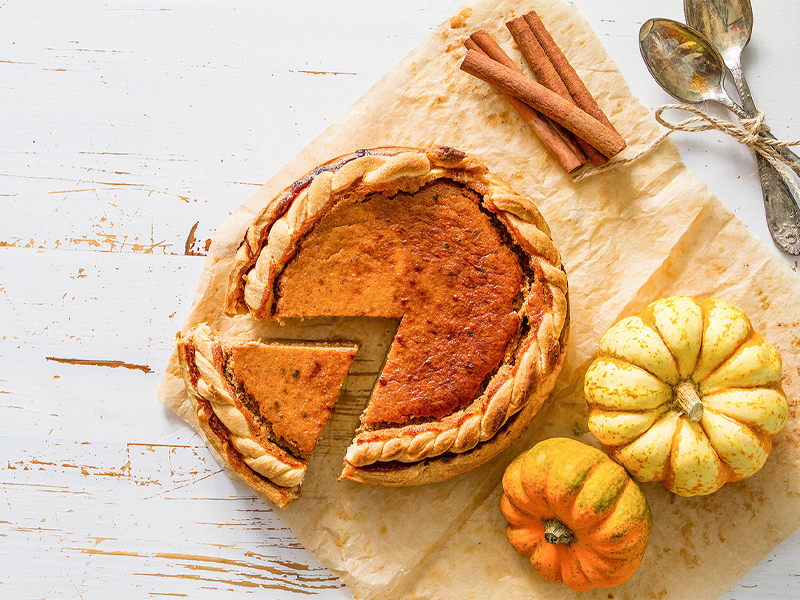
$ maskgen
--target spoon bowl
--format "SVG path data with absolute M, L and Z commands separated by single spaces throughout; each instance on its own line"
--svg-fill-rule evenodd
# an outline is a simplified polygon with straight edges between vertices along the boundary
M 724 91 L 725 69 L 722 57 L 716 49 L 702 34 L 683 24 L 669 19 L 650 19 L 642 25 L 639 35 L 640 50 L 647 68 L 664 90 L 678 100 L 689 103 L 698 103 L 710 100 L 718 101 L 739 116 L 744 118 L 748 116 Z
M 704 34 L 707 39 L 712 42 L 721 55 L 725 63 L 729 67 L 739 64 L 741 54 L 749 42 L 752 34 L 753 20 L 752 6 L 748 0 L 741 1 L 719 0 L 684 0 L 684 10 L 687 24 Z

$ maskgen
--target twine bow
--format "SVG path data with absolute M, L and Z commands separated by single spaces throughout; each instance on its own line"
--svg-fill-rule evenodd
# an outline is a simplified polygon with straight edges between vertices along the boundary
M 670 104 L 659 107 L 655 112 L 655 117 L 658 123 L 668 130 L 631 157 L 619 159 L 597 168 L 586 171 L 573 177 L 573 181 L 577 182 L 600 173 L 614 169 L 624 164 L 631 163 L 652 150 L 673 133 L 677 131 L 686 132 L 699 132 L 711 130 L 720 131 L 734 138 L 740 143 L 752 148 L 766 159 L 792 186 L 799 197 L 800 187 L 785 167 L 786 159 L 775 149 L 785 147 L 800 145 L 800 140 L 783 141 L 770 138 L 763 135 L 770 130 L 764 123 L 764 113 L 759 110 L 754 117 L 740 119 L 739 126 L 727 120 L 714 117 L 694 106 L 682 104 Z M 675 124 L 666 121 L 662 116 L 665 110 L 682 110 L 696 115 Z

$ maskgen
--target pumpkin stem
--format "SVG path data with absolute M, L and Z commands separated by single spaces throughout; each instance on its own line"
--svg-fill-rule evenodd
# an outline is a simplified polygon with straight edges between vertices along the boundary
M 676 407 L 688 417 L 693 422 L 697 422 L 703 417 L 703 404 L 699 393 L 695 385 L 691 381 L 687 380 L 677 385 L 675 389 L 676 394 L 675 401 Z
M 563 543 L 568 544 L 575 540 L 575 537 L 573 532 L 558 520 L 554 519 L 548 519 L 543 522 L 545 529 L 545 541 L 551 544 L 556 544 Z

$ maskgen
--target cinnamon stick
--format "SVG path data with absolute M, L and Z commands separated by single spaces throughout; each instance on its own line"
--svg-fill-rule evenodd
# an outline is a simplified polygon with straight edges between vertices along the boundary
M 607 117 L 599 107 L 595 100 L 550 34 L 535 11 L 531 11 L 522 16 L 539 42 L 545 53 L 562 80 L 576 104 L 594 118 L 616 131 Z
M 520 50 L 540 83 L 569 101 L 574 102 L 572 96 L 531 29 L 523 17 L 519 17 L 505 23 Z M 608 159 L 584 140 L 578 138 L 578 142 L 594 166 L 600 166 L 606 163 Z
M 489 33 L 481 28 L 470 35 L 469 40 L 473 43 L 464 42 L 468 49 L 476 46 L 491 58 L 509 67 L 521 70 L 499 45 Z M 588 159 L 584 152 L 579 145 L 575 137 L 567 130 L 560 125 L 542 117 L 546 122 L 552 126 L 555 131 L 569 148 L 572 153 L 581 161 L 581 165 L 586 163 Z M 515 98 L 514 101 L 519 102 Z
M 551 123 L 541 114 L 523 102 L 503 91 L 507 99 L 531 127 L 542 142 L 548 149 L 552 155 L 567 172 L 571 173 L 581 167 L 583 162 L 554 129 Z M 467 38 L 464 43 L 467 49 L 487 55 L 474 40 Z
M 503 91 L 523 101 L 554 121 L 562 125 L 576 135 L 586 140 L 593 146 L 607 156 L 613 156 L 625 148 L 625 141 L 616 131 L 592 117 L 572 103 L 538 83 L 528 79 L 525 75 L 490 58 L 485 53 L 470 49 L 461 65 L 461 69 L 499 88 Z

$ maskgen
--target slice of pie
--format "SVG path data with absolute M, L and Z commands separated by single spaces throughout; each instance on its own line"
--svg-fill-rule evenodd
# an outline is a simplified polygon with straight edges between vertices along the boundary
M 399 321 L 397 333 L 345 459 L 344 478 L 386 485 L 405 485 L 439 481 L 470 470 L 505 449 L 524 431 L 554 386 L 564 356 L 568 329 L 567 279 L 544 219 L 531 201 L 518 195 L 477 160 L 450 148 L 379 148 L 359 151 L 320 166 L 269 203 L 248 229 L 231 272 L 225 308 L 230 315 L 247 310 L 257 319 L 281 319 L 293 317 L 389 317 Z
M 187 387 L 194 402 L 199 422 L 208 441 L 246 483 L 282 507 L 295 498 L 312 454 L 358 349 L 357 345 L 262 342 L 218 335 L 207 325 L 201 323 L 178 341 L 178 354 Z

